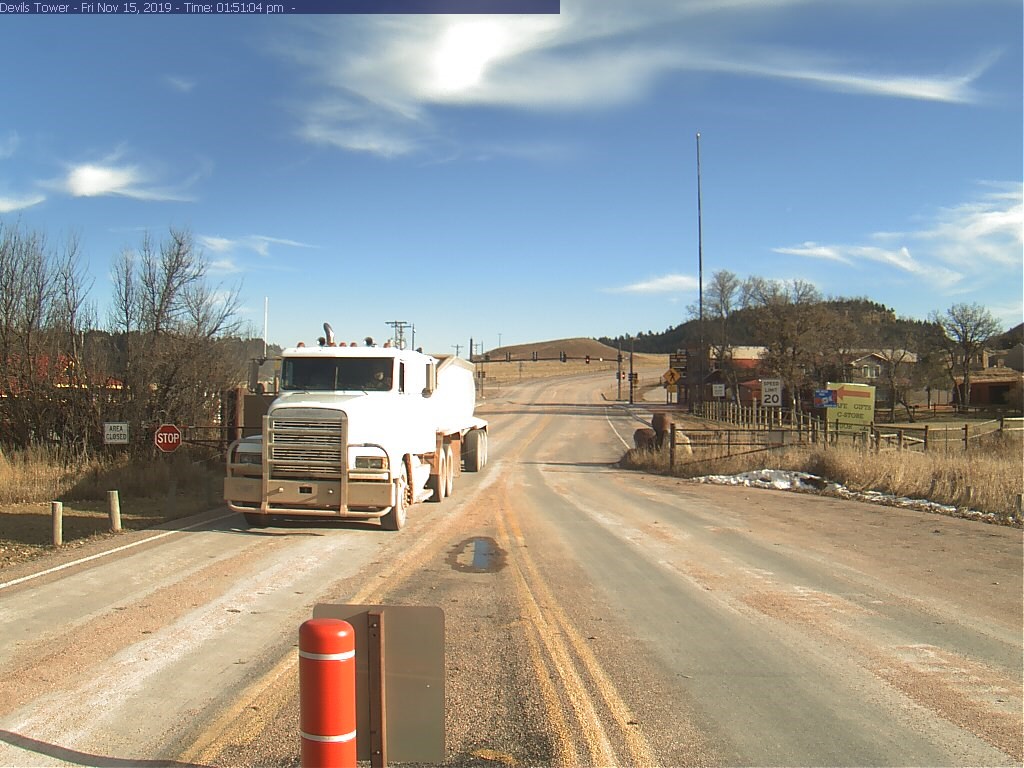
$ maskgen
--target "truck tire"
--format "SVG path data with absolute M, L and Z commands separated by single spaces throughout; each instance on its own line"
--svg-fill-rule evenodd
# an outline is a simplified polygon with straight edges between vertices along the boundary
M 243 513 L 246 521 L 250 528 L 264 528 L 268 526 L 269 522 L 269 516 L 258 513 Z
M 454 457 L 450 443 L 445 450 L 445 496 L 451 496 L 453 492 L 455 474 Z
M 396 503 L 388 513 L 381 517 L 381 525 L 383 529 L 391 531 L 398 531 L 404 526 L 407 516 L 409 489 L 408 477 L 404 460 L 399 473 L 396 491 Z
M 485 452 L 486 447 L 484 443 L 486 437 L 486 433 L 479 429 L 471 429 L 465 436 L 463 448 L 463 453 L 465 468 L 466 472 L 478 472 L 484 466 Z
M 447 468 L 446 454 L 443 450 L 438 457 L 439 465 L 437 474 L 429 477 L 425 487 L 433 492 L 431 496 L 428 500 L 433 503 L 439 503 L 445 498 L 447 489 L 447 480 L 446 482 Z

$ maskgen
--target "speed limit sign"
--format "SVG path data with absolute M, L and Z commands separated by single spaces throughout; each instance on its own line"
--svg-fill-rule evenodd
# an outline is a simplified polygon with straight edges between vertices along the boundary
M 767 407 L 780 407 L 782 404 L 782 383 L 781 379 L 761 379 L 762 399 L 762 404 Z

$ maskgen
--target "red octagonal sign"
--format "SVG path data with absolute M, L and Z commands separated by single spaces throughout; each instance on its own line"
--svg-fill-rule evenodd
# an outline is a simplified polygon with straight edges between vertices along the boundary
M 168 453 L 173 452 L 182 444 L 182 432 L 176 425 L 170 424 L 162 424 L 156 430 L 154 440 L 156 447 L 163 452 Z

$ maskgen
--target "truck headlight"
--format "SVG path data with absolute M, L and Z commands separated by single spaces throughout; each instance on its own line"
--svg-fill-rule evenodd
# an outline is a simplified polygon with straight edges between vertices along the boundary
M 259 466 L 262 462 L 262 453 L 244 452 L 237 452 L 235 458 L 235 462 L 239 464 L 254 465 Z
M 386 456 L 357 456 L 355 459 L 355 469 L 384 470 L 388 469 L 388 460 Z

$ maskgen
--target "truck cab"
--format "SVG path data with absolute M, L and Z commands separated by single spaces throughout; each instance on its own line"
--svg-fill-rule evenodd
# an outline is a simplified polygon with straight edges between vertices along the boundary
M 468 434 L 471 450 L 485 454 L 487 423 L 474 417 L 475 397 L 471 365 L 457 358 L 441 358 L 391 347 L 323 346 L 315 347 L 298 346 L 284 351 L 281 362 L 280 391 L 264 418 L 261 435 L 238 440 L 229 447 L 224 495 L 230 509 L 244 513 L 251 525 L 265 525 L 274 517 L 338 517 L 381 520 L 385 527 L 397 529 L 403 525 L 409 504 L 431 498 L 437 502 L 450 492 Z M 481 468 L 480 455 L 472 455 L 472 470 Z

